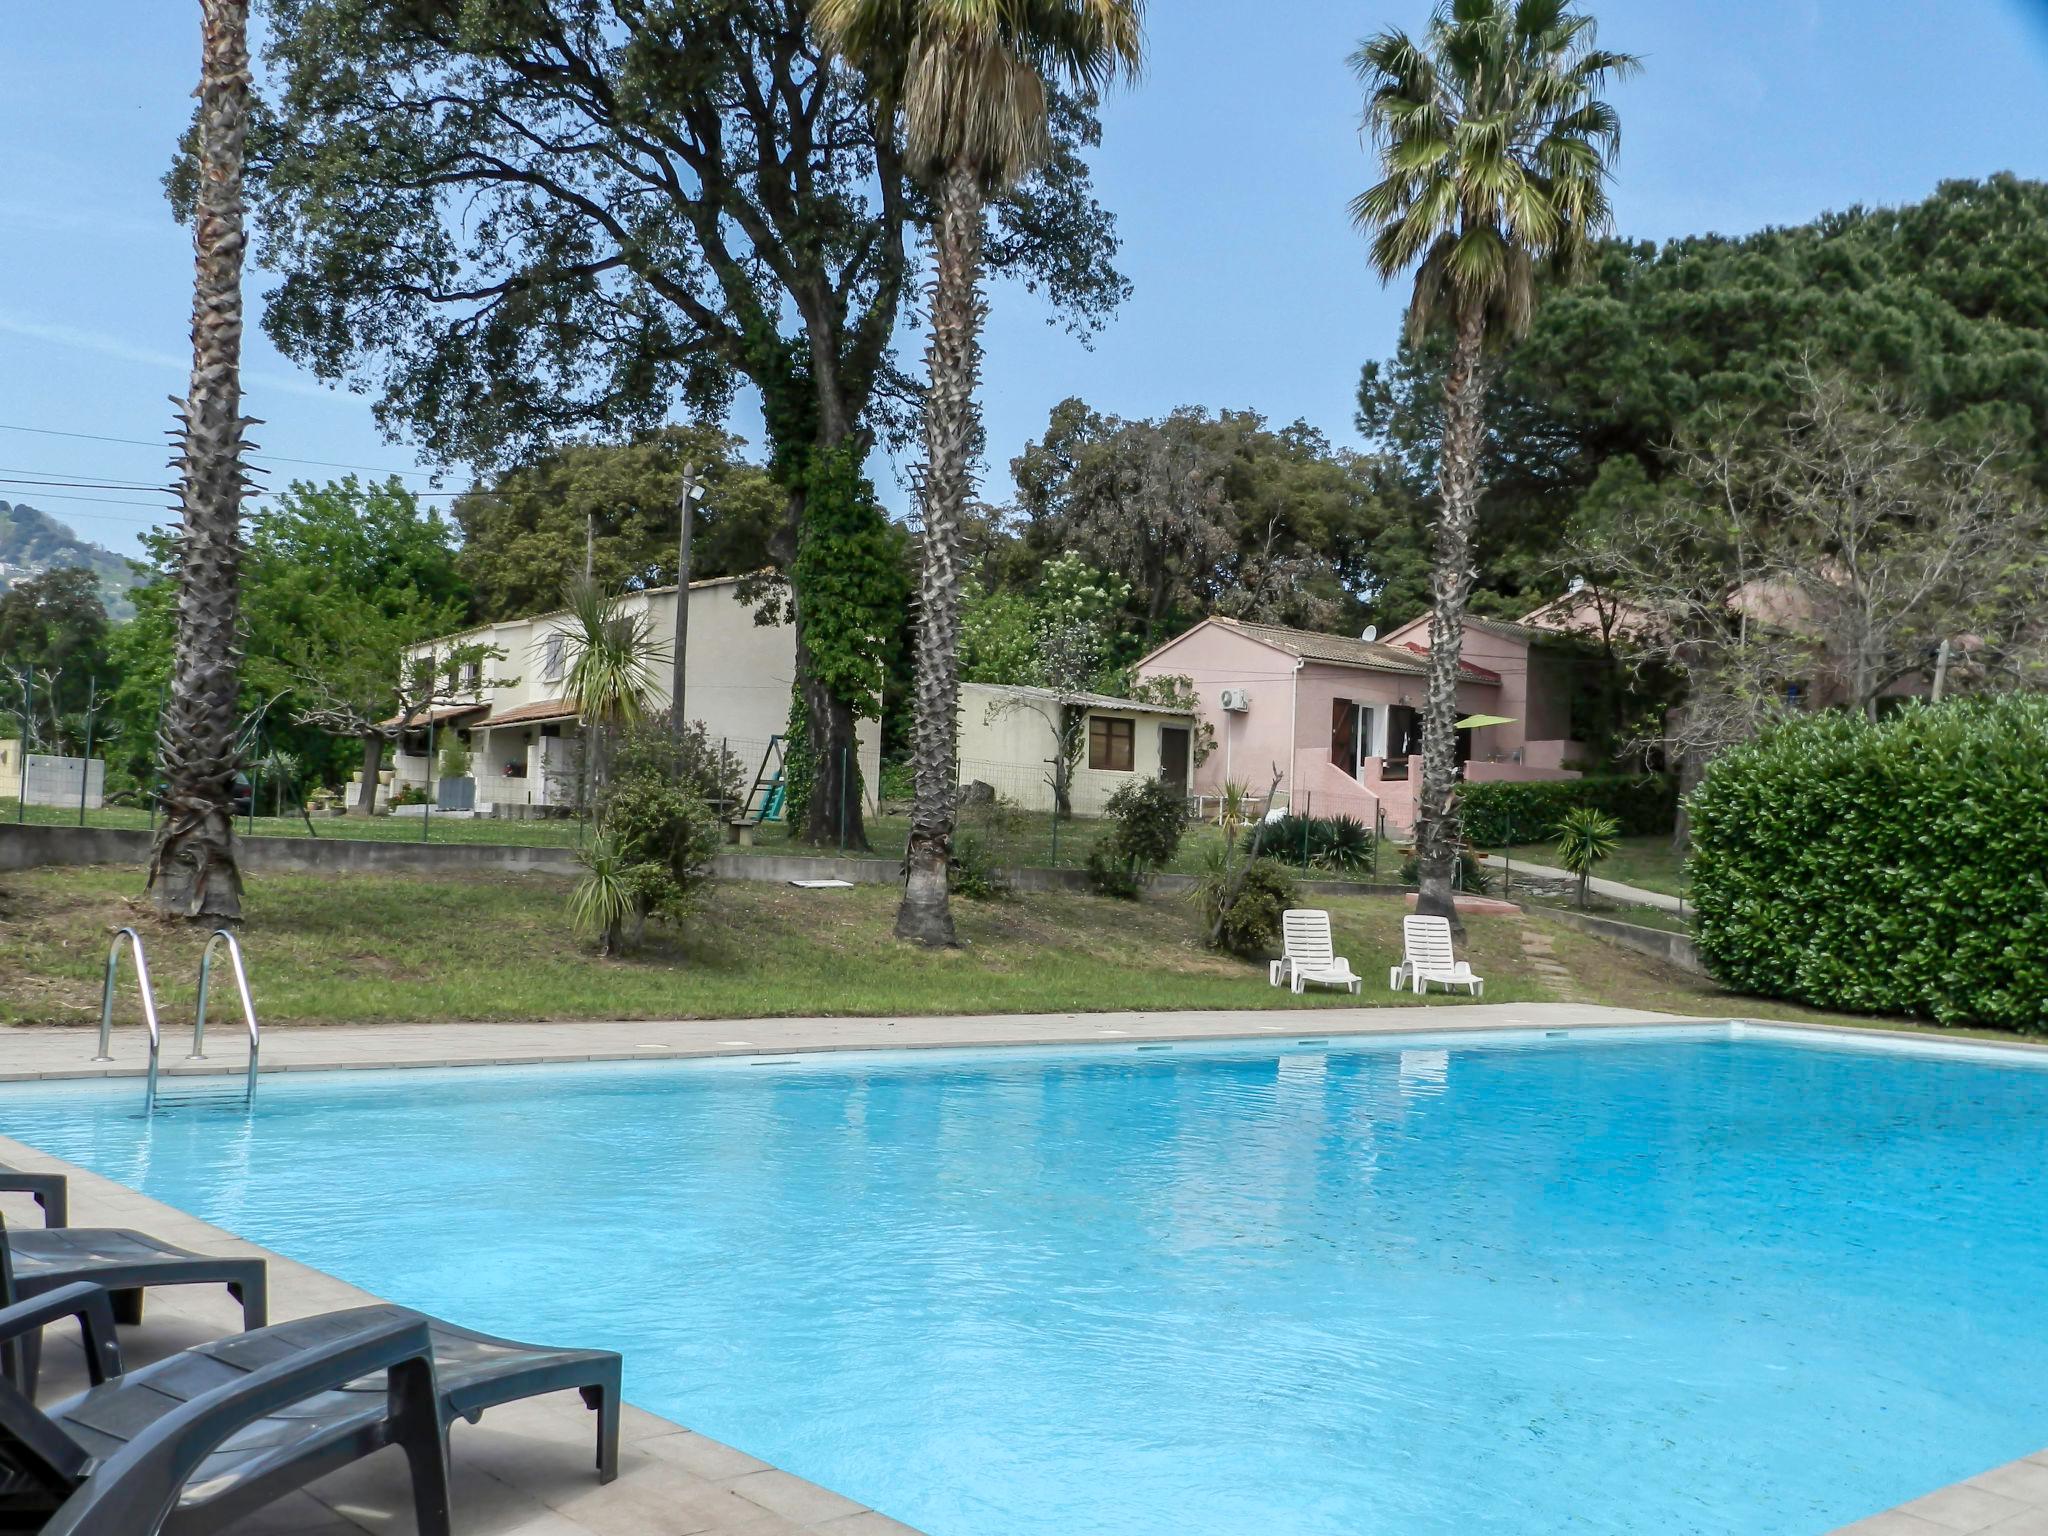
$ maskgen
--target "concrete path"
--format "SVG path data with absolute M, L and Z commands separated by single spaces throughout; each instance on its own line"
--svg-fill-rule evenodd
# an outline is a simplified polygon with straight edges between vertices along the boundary
M 1678 912 L 1686 909 L 1680 898 L 1617 881 L 1595 877 L 1588 882 L 1591 892 L 1618 900 Z M 1526 873 L 1542 879 L 1576 883 L 1577 876 L 1563 869 L 1517 859 L 1512 862 L 1510 876 Z
M 261 1064 L 264 1072 L 412 1066 L 437 1067 L 624 1059 L 658 1059 L 839 1050 L 1102 1043 L 1120 1040 L 1209 1040 L 1293 1034 L 1342 1035 L 1527 1027 L 1588 1027 L 1671 1022 L 1674 1016 L 1641 1010 L 1576 1004 L 1442 1003 L 1418 1006 L 922 1017 L 819 1017 L 734 1021 L 473 1023 L 281 1027 L 262 1035 Z M 147 1063 L 146 1035 L 139 1028 L 114 1032 L 112 1065 L 94 1064 L 97 1027 L 0 1027 L 0 1080 L 138 1075 Z M 208 1034 L 209 1060 L 196 1064 L 184 1061 L 190 1032 L 167 1029 L 160 1068 L 164 1075 L 243 1072 L 247 1047 L 227 1030 Z

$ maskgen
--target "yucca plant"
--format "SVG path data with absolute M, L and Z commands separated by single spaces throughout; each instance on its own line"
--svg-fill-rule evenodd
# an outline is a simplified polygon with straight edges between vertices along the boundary
M 602 953 L 616 956 L 625 950 L 630 931 L 639 916 L 638 902 L 625 860 L 610 839 L 599 836 L 580 857 L 586 869 L 571 892 L 570 915 L 575 931 L 582 937 L 597 940 Z
M 1463 618 L 1477 567 L 1473 553 L 1487 392 L 1499 352 L 1527 331 L 1541 273 L 1573 276 L 1609 227 L 1608 170 L 1619 144 L 1619 119 L 1599 92 L 1637 67 L 1633 57 L 1596 47 L 1594 21 L 1562 0 L 1455 0 L 1439 6 L 1420 40 L 1391 29 L 1366 41 L 1351 60 L 1367 94 L 1365 121 L 1378 154 L 1381 179 L 1352 202 L 1353 219 L 1370 240 L 1371 263 L 1384 282 L 1414 270 L 1407 325 L 1412 343 L 1438 332 L 1449 337 L 1443 389 L 1417 856 L 1421 877 L 1416 911 L 1458 921 L 1451 895 L 1460 838 L 1455 801 L 1457 696 Z
M 621 594 L 611 592 L 589 577 L 572 577 L 565 590 L 566 625 L 564 632 L 565 672 L 563 686 L 565 700 L 574 706 L 584 725 L 586 795 L 601 775 L 606 744 L 617 731 L 642 719 L 653 704 L 657 683 L 655 668 L 668 660 L 668 651 L 656 637 L 648 614 L 630 608 Z
M 1587 905 L 1590 878 L 1598 865 L 1613 855 L 1619 844 L 1620 824 L 1614 817 L 1595 809 L 1582 807 L 1569 812 L 1559 821 L 1556 854 L 1559 864 L 1578 878 L 1578 903 L 1582 909 Z

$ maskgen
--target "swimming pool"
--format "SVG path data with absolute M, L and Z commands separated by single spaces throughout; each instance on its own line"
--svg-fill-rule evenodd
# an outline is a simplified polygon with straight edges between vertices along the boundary
M 2015 1053 L 1876 1050 L 1819 1036 L 1719 1028 L 1196 1046 L 839 1055 L 798 1059 L 291 1075 L 266 1080 L 255 1113 L 184 1109 L 141 1120 L 137 1083 L 0 1085 L 0 1132 L 78 1162 L 378 1293 L 499 1332 L 624 1350 L 629 1399 L 942 1536 L 1355 1536 L 1368 1532 L 1815 1533 L 2048 1444 L 2048 1073 Z

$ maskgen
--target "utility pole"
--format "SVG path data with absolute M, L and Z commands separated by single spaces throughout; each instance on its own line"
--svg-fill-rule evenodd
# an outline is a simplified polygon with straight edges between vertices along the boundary
M 685 702 L 686 657 L 694 524 L 694 503 L 703 495 L 697 484 L 697 467 L 693 461 L 687 461 L 684 466 L 680 506 L 676 604 L 672 656 L 671 722 L 674 739 L 681 744 L 687 729 Z
M 584 578 L 586 583 L 592 580 L 594 569 L 594 511 L 586 511 L 586 545 L 584 571 Z

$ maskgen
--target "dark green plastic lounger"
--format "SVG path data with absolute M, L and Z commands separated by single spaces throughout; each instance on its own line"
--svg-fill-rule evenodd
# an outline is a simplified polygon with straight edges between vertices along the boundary
M 283 1494 L 386 1446 L 402 1446 L 411 1465 L 419 1536 L 448 1536 L 446 1432 L 458 1416 L 473 1421 L 490 1406 L 574 1387 L 598 1415 L 597 1466 L 601 1482 L 617 1476 L 620 1356 L 604 1351 L 540 1349 L 462 1330 L 396 1306 L 373 1306 L 285 1323 L 191 1349 L 123 1375 L 104 1293 L 83 1285 L 0 1312 L 0 1339 L 76 1316 L 86 1336 L 93 1386 L 41 1411 L 0 1383 L 0 1531 L 77 1536 L 206 1536 Z
M 261 1328 L 268 1320 L 265 1260 L 197 1254 L 129 1230 L 81 1228 L 7 1230 L 0 1222 L 0 1307 L 31 1299 L 75 1282 L 90 1282 L 112 1293 L 113 1314 L 123 1324 L 141 1321 L 143 1291 L 152 1286 L 222 1284 L 242 1304 L 244 1328 Z M 35 1332 L 0 1347 L 0 1378 L 11 1380 L 33 1398 L 40 1355 L 40 1334 Z
M 0 1193 L 25 1193 L 31 1195 L 42 1209 L 45 1228 L 62 1228 L 68 1224 L 67 1177 L 62 1174 L 26 1172 L 0 1163 Z

